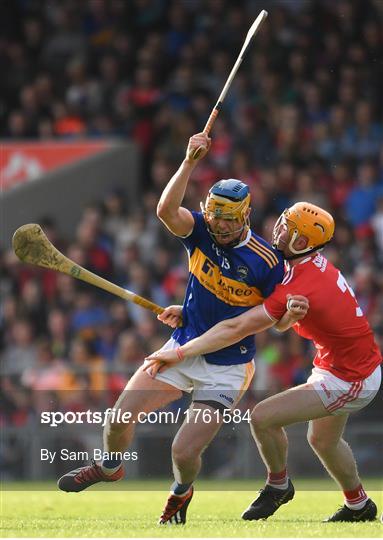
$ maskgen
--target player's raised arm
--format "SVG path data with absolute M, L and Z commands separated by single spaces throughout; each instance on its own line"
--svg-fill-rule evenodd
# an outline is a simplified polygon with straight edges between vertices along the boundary
M 210 139 L 205 133 L 199 133 L 190 137 L 185 158 L 178 169 L 165 188 L 160 198 L 157 208 L 157 215 L 160 219 L 172 233 L 178 236 L 186 236 L 192 231 L 194 224 L 194 220 L 190 211 L 181 206 L 185 193 L 188 181 L 193 170 L 201 159 L 205 156 L 209 149 L 210 145 Z M 201 146 L 204 150 L 200 152 L 197 159 L 192 159 L 192 153 Z

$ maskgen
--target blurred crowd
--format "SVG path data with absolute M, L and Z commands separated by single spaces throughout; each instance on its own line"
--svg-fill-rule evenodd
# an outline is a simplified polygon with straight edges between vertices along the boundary
M 74 238 L 63 238 L 48 210 L 39 222 L 54 245 L 79 264 L 112 281 L 162 305 L 182 303 L 187 276 L 187 258 L 182 245 L 167 232 L 156 217 L 156 204 L 161 192 L 183 158 L 189 136 L 201 130 L 237 56 L 251 22 L 262 8 L 268 8 L 270 14 L 234 81 L 214 128 L 210 153 L 195 170 L 184 205 L 197 210 L 211 184 L 221 178 L 237 177 L 250 185 L 252 196 L 252 224 L 255 231 L 270 240 L 273 223 L 286 206 L 303 199 L 331 210 L 336 220 L 336 234 L 324 255 L 341 268 L 383 346 L 383 174 L 383 2 L 370 0 L 276 0 L 272 1 L 178 0 L 18 0 L 0 3 L 0 52 L 1 80 L 0 133 L 3 138 L 51 140 L 117 136 L 135 140 L 142 156 L 142 199 L 136 202 L 134 212 L 126 210 L 129 190 L 95 194 L 95 203 L 84 210 Z M 160 347 L 171 333 L 150 313 L 64 275 L 20 264 L 11 252 L 1 254 L 1 425 L 25 425 L 40 405 L 39 391 L 64 391 L 59 398 L 44 400 L 44 407 L 68 409 L 111 406 L 133 372 L 141 364 L 146 354 Z M 261 398 L 306 380 L 313 354 L 311 345 L 290 332 L 282 336 L 269 332 L 258 336 L 257 374 L 247 400 Z

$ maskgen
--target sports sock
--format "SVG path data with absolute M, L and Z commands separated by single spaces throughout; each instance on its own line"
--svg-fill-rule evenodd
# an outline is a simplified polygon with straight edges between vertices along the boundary
M 353 490 L 349 490 L 343 491 L 345 500 L 345 505 L 349 508 L 353 510 L 358 510 L 362 509 L 365 505 L 368 499 L 367 495 L 363 488 L 361 484 Z
M 287 475 L 287 470 L 286 468 L 278 473 L 274 473 L 269 471 L 268 473 L 268 477 L 266 483 L 268 485 L 274 488 L 282 490 L 286 490 L 288 487 L 288 481 L 289 477 Z
M 188 490 L 192 484 L 192 482 L 188 483 L 181 484 L 175 481 L 172 485 L 171 487 L 171 491 L 174 495 L 181 496 L 185 494 Z
M 110 459 L 108 460 L 106 459 L 102 461 L 101 466 L 102 470 L 105 474 L 110 475 L 114 474 L 121 466 L 122 462 L 122 460 L 118 459 Z

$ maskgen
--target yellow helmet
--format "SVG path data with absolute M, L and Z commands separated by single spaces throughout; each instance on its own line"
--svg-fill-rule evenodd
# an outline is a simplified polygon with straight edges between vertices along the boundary
M 274 232 L 282 221 L 286 223 L 289 234 L 289 242 L 288 246 L 290 251 L 295 255 L 301 255 L 321 248 L 331 240 L 334 234 L 335 226 L 333 217 L 325 210 L 311 203 L 305 202 L 299 202 L 284 211 L 275 225 Z M 306 248 L 299 251 L 293 248 L 294 242 L 299 235 L 303 235 L 308 238 L 308 244 Z
M 245 226 L 249 226 L 247 213 L 250 205 L 250 196 L 249 187 L 241 181 L 234 179 L 227 180 L 222 180 L 213 185 L 208 194 L 205 205 L 201 204 L 201 208 L 204 215 L 205 219 L 216 218 L 228 220 L 239 220 Z

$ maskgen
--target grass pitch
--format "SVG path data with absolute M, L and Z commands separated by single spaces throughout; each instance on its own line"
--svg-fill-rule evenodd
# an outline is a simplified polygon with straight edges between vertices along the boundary
M 323 524 L 322 519 L 333 513 L 342 502 L 341 495 L 329 481 L 296 481 L 297 492 L 293 501 L 281 507 L 276 514 L 267 521 L 245 522 L 240 519 L 241 513 L 255 497 L 257 489 L 262 486 L 262 481 L 235 481 L 213 482 L 201 481 L 196 483 L 196 492 L 188 511 L 188 523 L 184 526 L 172 526 L 158 527 L 156 523 L 166 499 L 169 486 L 169 482 L 147 483 L 126 482 L 117 484 L 115 489 L 106 491 L 97 486 L 90 490 L 77 494 L 67 494 L 54 490 L 54 484 L 30 484 L 4 485 L 1 495 L 1 537 L 203 537 L 314 537 L 383 538 L 383 525 L 378 521 L 373 523 Z M 369 493 L 382 513 L 382 500 L 381 481 L 366 482 Z

